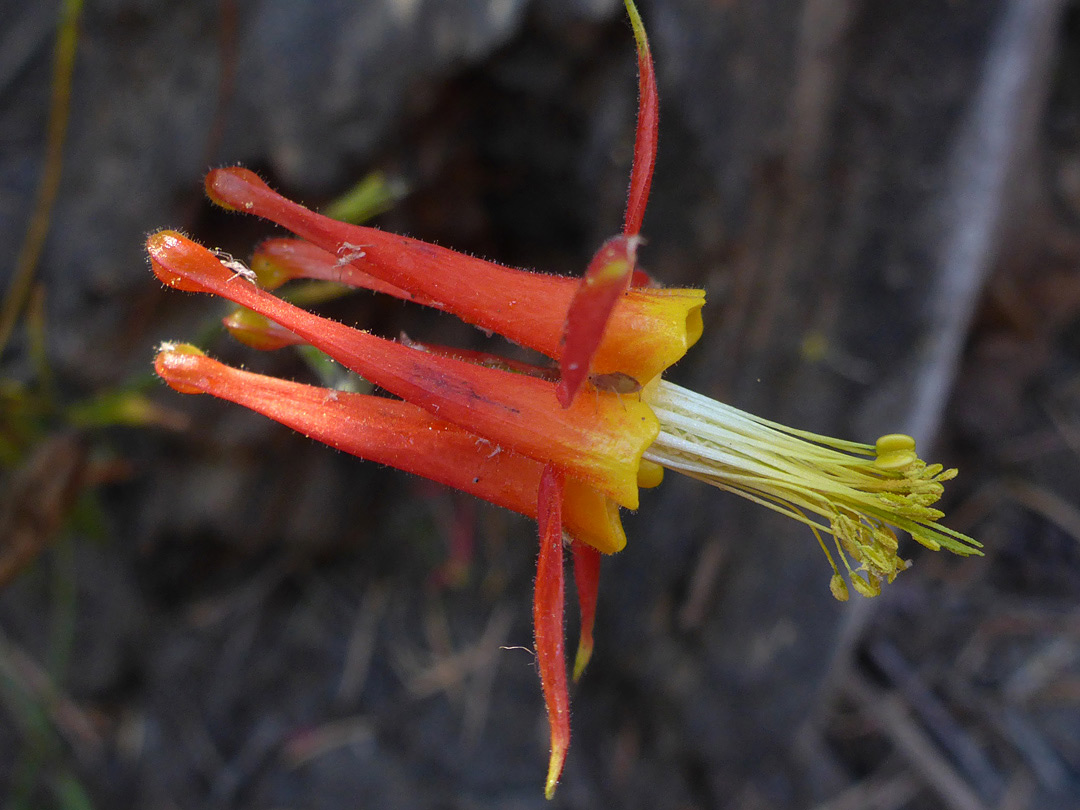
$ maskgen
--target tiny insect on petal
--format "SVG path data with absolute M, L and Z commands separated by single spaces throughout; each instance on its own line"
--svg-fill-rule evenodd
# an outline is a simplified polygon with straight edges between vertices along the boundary
M 256 250 L 252 258 L 251 268 L 257 275 L 264 289 L 273 289 L 291 279 L 305 279 L 330 281 L 389 295 L 403 300 L 416 302 L 431 306 L 432 302 L 375 277 L 356 266 L 353 262 L 364 255 L 359 249 L 352 254 L 347 253 L 340 257 L 304 240 L 281 238 L 264 241 Z

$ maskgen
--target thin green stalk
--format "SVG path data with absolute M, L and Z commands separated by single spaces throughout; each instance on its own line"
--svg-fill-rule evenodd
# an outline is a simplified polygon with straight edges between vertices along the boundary
M 17 258 L 12 282 L 0 306 L 0 356 L 4 351 L 27 301 L 51 221 L 51 214 L 59 188 L 70 107 L 70 100 L 78 34 L 78 24 L 83 4 L 81 0 L 62 0 L 58 25 L 58 35 L 54 51 L 52 89 L 48 119 L 44 168 L 29 226 Z

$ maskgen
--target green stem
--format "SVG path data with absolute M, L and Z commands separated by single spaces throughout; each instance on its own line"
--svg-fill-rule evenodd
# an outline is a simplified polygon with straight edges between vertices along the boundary
M 44 169 L 29 226 L 16 261 L 13 280 L 0 307 L 0 355 L 5 349 L 29 296 L 36 270 L 50 225 L 52 209 L 59 189 L 70 106 L 70 99 L 78 34 L 78 23 L 83 0 L 62 0 L 56 45 L 54 50 L 52 91 L 48 119 Z

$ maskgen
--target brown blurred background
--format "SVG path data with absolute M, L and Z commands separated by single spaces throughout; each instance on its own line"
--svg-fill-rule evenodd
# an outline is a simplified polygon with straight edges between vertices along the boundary
M 42 406 L 27 417 L 6 400 L 5 431 L 33 421 L 32 440 L 5 449 L 0 487 L 0 560 L 27 562 L 0 592 L 0 794 L 5 808 L 816 808 L 820 810 L 1071 808 L 1080 804 L 1080 171 L 1080 7 L 1065 0 L 641 0 L 658 67 L 662 139 L 641 261 L 663 283 L 707 289 L 706 334 L 670 378 L 748 410 L 805 429 L 865 441 L 895 430 L 916 434 L 924 456 L 962 470 L 948 494 L 949 524 L 982 540 L 987 556 L 960 560 L 907 548 L 916 565 L 876 600 L 838 604 L 828 595 L 828 566 L 807 530 L 674 474 L 626 520 L 630 546 L 604 563 L 594 662 L 573 696 L 573 743 L 554 804 L 541 797 L 548 738 L 530 645 L 534 524 L 407 476 L 334 453 L 236 407 L 149 384 L 156 426 L 89 428 L 59 406 L 137 383 L 162 339 L 191 339 L 224 311 L 218 302 L 161 289 L 141 252 L 147 232 L 171 226 L 242 258 L 271 228 L 214 210 L 200 196 L 206 168 L 241 162 L 293 197 L 319 207 L 377 168 L 410 189 L 378 225 L 514 265 L 573 275 L 620 225 L 633 137 L 637 62 L 621 5 L 613 0 L 205 0 L 98 0 L 81 17 L 62 184 L 38 273 L 49 381 L 24 323 L 0 360 L 4 389 L 48 390 Z M 0 290 L 7 290 L 42 168 L 57 7 L 0 0 L 0 245 Z M 481 347 L 485 337 L 447 317 L 360 294 L 323 311 L 376 332 Z M 259 356 L 212 331 L 202 345 L 221 360 L 312 382 L 293 352 Z

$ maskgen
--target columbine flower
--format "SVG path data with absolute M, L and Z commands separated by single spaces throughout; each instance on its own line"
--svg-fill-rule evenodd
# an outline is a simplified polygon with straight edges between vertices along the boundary
M 701 335 L 703 290 L 654 288 L 636 267 L 636 251 L 655 158 L 657 102 L 648 42 L 632 1 L 626 0 L 638 47 L 640 101 L 634 163 L 623 233 L 602 245 L 580 281 L 511 269 L 416 240 L 328 219 L 278 195 L 251 172 L 237 168 L 214 170 L 206 177 L 206 192 L 218 205 L 270 219 L 301 238 L 267 241 L 254 255 L 250 271 L 169 230 L 151 236 L 147 244 L 154 272 L 169 287 L 221 296 L 243 307 L 224 321 L 234 336 L 262 350 L 309 343 L 399 399 L 316 388 L 229 368 L 185 344 L 163 344 L 155 362 L 157 373 L 180 393 L 209 393 L 248 407 L 338 449 L 435 480 L 538 520 L 540 546 L 534 602 L 536 652 L 552 734 L 546 794 L 555 790 L 569 744 L 569 711 L 563 631 L 563 548 L 571 546 L 582 621 L 573 677 L 579 677 L 591 656 L 600 556 L 620 551 L 626 543 L 618 507 L 638 508 L 638 487 L 658 485 L 667 467 L 782 512 L 811 527 L 833 568 L 830 589 L 837 599 L 848 599 L 848 584 L 867 597 L 909 564 L 898 556 L 898 528 L 929 548 L 977 554 L 977 542 L 937 524 L 942 484 L 956 473 L 919 460 L 912 438 L 891 433 L 871 445 L 834 440 L 770 423 L 660 379 Z M 375 336 L 306 312 L 267 291 L 297 278 L 327 280 L 383 292 L 445 311 L 548 356 L 559 368 L 538 367 L 479 353 Z

